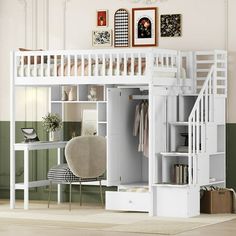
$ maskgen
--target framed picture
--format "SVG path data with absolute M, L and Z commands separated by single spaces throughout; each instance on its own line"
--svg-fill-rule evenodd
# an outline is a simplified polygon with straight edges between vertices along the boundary
M 182 22 L 181 24 L 182 20 L 181 14 L 170 14 L 166 15 L 161 15 L 160 20 L 160 27 L 161 37 L 180 37 L 182 34 L 182 27 L 181 29 Z
M 106 27 L 108 26 L 108 10 L 97 10 L 97 26 Z
M 157 21 L 157 8 L 153 7 L 151 8 L 133 8 L 132 11 L 132 46 L 134 47 L 139 46 L 137 47 L 144 46 L 156 46 L 158 45 L 157 40 L 157 31 L 158 33 L 157 26 L 158 22 Z
M 111 47 L 112 45 L 112 30 L 107 30 L 103 29 L 105 30 L 96 30 L 92 31 L 92 45 L 95 47 Z
M 127 10 L 123 9 L 119 9 L 115 12 L 114 17 L 114 47 L 128 47 L 129 45 L 129 14 Z

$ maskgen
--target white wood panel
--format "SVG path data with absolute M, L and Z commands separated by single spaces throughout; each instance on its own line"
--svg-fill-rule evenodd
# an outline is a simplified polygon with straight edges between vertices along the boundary
M 150 207 L 150 194 L 147 192 L 142 193 L 136 192 L 113 192 L 107 191 L 106 194 L 106 210 L 115 210 L 134 211 L 139 211 L 148 212 Z
M 169 187 L 165 187 L 161 186 L 163 187 L 156 187 L 156 192 L 157 192 L 156 196 L 157 206 L 156 213 L 157 211 L 157 216 L 172 217 L 187 217 L 196 216 L 200 214 L 200 198 L 199 187 L 195 187 L 189 188 L 191 187 L 181 188 Z
M 120 150 L 120 114 L 121 110 L 120 105 L 120 90 L 118 89 L 108 89 L 107 92 L 107 121 L 108 119 L 107 128 L 107 185 L 110 186 L 115 186 L 119 184 L 121 175 L 120 168 L 119 152 Z

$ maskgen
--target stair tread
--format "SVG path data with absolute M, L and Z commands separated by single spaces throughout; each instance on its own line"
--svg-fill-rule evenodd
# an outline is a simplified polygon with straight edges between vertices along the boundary
M 163 156 L 184 156 L 184 157 L 188 156 L 188 153 L 186 152 L 161 152 L 160 154 Z
M 191 93 L 187 94 L 180 94 L 180 96 L 198 96 L 200 94 L 196 93 Z
M 179 125 L 182 126 L 180 125 L 187 126 L 188 124 L 188 122 L 183 122 L 178 121 L 174 122 L 170 122 L 171 125 Z

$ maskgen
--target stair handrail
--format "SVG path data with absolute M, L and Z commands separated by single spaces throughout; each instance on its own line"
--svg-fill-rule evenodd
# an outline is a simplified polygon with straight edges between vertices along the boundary
M 215 65 L 212 65 L 210 70 L 205 80 L 196 100 L 194 105 L 188 118 L 188 157 L 189 169 L 188 167 L 189 184 L 197 184 L 197 161 L 195 155 L 206 151 L 206 135 L 203 137 L 205 133 L 204 124 L 208 123 L 213 121 L 213 99 L 212 101 L 213 96 L 216 92 L 215 85 L 216 87 L 216 83 L 213 83 L 215 69 Z

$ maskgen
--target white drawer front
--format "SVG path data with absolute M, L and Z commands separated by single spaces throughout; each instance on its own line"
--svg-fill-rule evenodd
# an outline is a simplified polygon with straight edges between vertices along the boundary
M 150 201 L 150 194 L 147 192 L 143 193 L 137 192 L 115 192 L 107 191 L 106 194 L 106 209 L 109 210 L 115 210 L 134 211 L 140 211 L 147 212 L 149 211 Z

